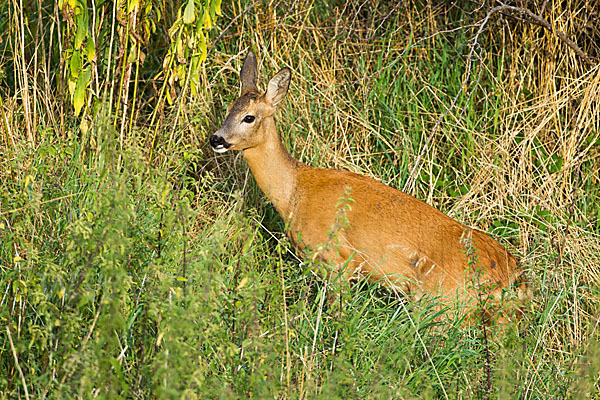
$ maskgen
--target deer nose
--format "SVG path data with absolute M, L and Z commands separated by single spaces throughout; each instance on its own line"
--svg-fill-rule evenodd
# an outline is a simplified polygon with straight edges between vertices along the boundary
M 227 152 L 230 147 L 232 147 L 232 144 L 227 142 L 223 137 L 217 134 L 213 134 L 210 138 L 209 140 L 210 144 L 215 152 L 219 153 L 223 153 Z
M 209 140 L 210 144 L 213 148 L 216 148 L 220 146 L 229 147 L 227 146 L 226 146 L 226 142 L 224 138 L 220 136 L 214 135 L 212 135 Z

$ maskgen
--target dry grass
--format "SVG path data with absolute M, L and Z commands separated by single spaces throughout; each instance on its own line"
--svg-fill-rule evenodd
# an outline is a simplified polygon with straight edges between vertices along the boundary
M 220 388 L 211 394 L 259 396 L 259 383 L 281 398 L 341 393 L 362 396 L 430 397 L 485 398 L 483 366 L 469 364 L 481 354 L 478 331 L 460 331 L 460 322 L 447 328 L 447 338 L 439 337 L 425 309 L 401 307 L 375 288 L 358 290 L 344 321 L 328 315 L 319 296 L 325 293 L 307 264 L 297 262 L 283 237 L 281 220 L 257 188 L 240 155 L 214 156 L 205 141 L 222 120 L 225 106 L 237 95 L 238 71 L 249 47 L 258 53 L 261 84 L 285 65 L 293 70 L 291 91 L 277 118 L 282 139 L 295 157 L 314 166 L 354 170 L 397 187 L 435 206 L 464 223 L 489 232 L 520 258 L 535 291 L 530 309 L 514 342 L 491 341 L 497 362 L 494 394 L 524 398 L 598 395 L 598 329 L 600 255 L 600 65 L 588 66 L 556 35 L 517 16 L 495 14 L 485 19 L 493 4 L 479 8 L 472 4 L 403 2 L 347 1 L 332 7 L 322 2 L 281 0 L 270 3 L 233 2 L 225 4 L 219 30 L 240 14 L 213 48 L 201 74 L 202 86 L 196 98 L 183 97 L 150 124 L 155 98 L 150 84 L 142 85 L 131 129 L 121 133 L 119 115 L 85 116 L 86 130 L 72 114 L 46 68 L 51 62 L 39 51 L 6 48 L 0 55 L 0 241 L 0 270 L 11 277 L 2 280 L 0 306 L 10 305 L 10 319 L 36 321 L 38 298 L 50 297 L 56 309 L 82 323 L 73 331 L 88 329 L 99 344 L 119 329 L 98 321 L 100 297 L 90 296 L 90 310 L 66 308 L 54 289 L 43 286 L 38 297 L 21 301 L 16 283 L 35 267 L 14 261 L 16 254 L 26 259 L 48 254 L 48 271 L 69 264 L 67 238 L 93 216 L 111 215 L 106 209 L 96 210 L 96 187 L 84 183 L 99 176 L 128 182 L 132 204 L 122 207 L 148 226 L 132 243 L 151 243 L 149 252 L 132 253 L 124 267 L 132 283 L 130 308 L 152 304 L 154 308 L 117 336 L 124 383 L 140 379 L 145 385 L 135 396 L 160 393 L 151 377 L 177 348 L 157 345 L 155 334 L 204 327 L 213 345 L 201 340 L 195 349 L 209 349 L 195 358 L 181 350 L 181 371 L 193 371 L 192 387 Z M 595 61 L 598 57 L 598 12 L 593 3 L 546 1 L 527 5 L 575 41 Z M 180 295 L 176 271 L 187 248 L 200 276 L 196 309 L 181 309 L 182 316 L 154 317 L 153 311 Z M 28 366 L 26 343 L 38 343 L 20 331 L 12 336 L 28 385 L 42 371 L 60 376 L 68 388 L 77 360 L 76 352 L 52 353 L 76 363 L 45 370 Z M 21 394 L 13 368 L 0 379 L 12 379 L 10 396 Z M 48 322 L 49 342 L 60 350 L 58 330 Z M 253 297 L 237 287 L 243 276 L 250 276 Z M 378 353 L 387 346 L 409 346 L 416 359 L 391 349 Z M 100 110 L 120 110 L 123 104 L 101 104 Z M 48 145 L 55 146 L 56 155 L 39 155 Z M 59 390 L 51 383 L 30 393 Z M 159 144 L 151 150 L 148 138 L 156 133 Z M 14 45 L 22 31 L 18 30 L 5 42 Z M 205 308 L 202 302 L 208 291 L 215 296 Z M 64 269 L 60 279 L 80 276 Z M 64 155 L 79 143 L 81 153 Z M 105 152 L 117 141 L 117 155 Z M 418 387 L 432 387 L 431 392 L 418 392 Z M 12 13 L 10 25 L 20 20 Z
M 426 7 L 426 13 L 414 13 L 411 4 L 392 6 L 363 21 L 354 13 L 336 10 L 324 21 L 311 17 L 310 3 L 297 2 L 288 16 L 293 22 L 273 26 L 274 12 L 262 9 L 255 15 L 246 40 L 239 40 L 235 66 L 239 66 L 249 44 L 261 55 L 263 80 L 285 65 L 295 70 L 290 98 L 280 116 L 280 133 L 295 157 L 313 165 L 354 170 L 401 188 L 426 141 L 430 143 L 413 175 L 424 178 L 404 190 L 442 208 L 464 223 L 501 234 L 511 250 L 521 258 L 535 289 L 532 310 L 549 310 L 548 319 L 540 321 L 539 340 L 535 345 L 540 360 L 568 354 L 580 354 L 586 340 L 597 335 L 598 286 L 600 245 L 598 222 L 600 155 L 600 64 L 589 68 L 559 38 L 534 25 L 505 18 L 495 22 L 485 36 L 486 48 L 472 61 L 478 65 L 465 86 L 472 101 L 461 104 L 451 111 L 434 137 L 427 137 L 457 91 L 456 81 L 430 80 L 433 69 L 422 68 L 424 62 L 433 68 L 435 48 L 451 46 L 451 35 L 437 32 L 457 28 L 442 17 L 452 12 L 445 6 Z M 571 32 L 579 14 L 571 14 L 555 1 L 547 6 L 547 18 L 562 32 Z M 396 125 L 379 119 L 373 110 L 375 95 L 382 95 L 393 106 L 398 104 Z M 386 96 L 386 85 L 393 87 L 396 81 L 411 82 L 406 97 L 395 99 Z M 452 169 L 451 196 L 439 182 L 444 179 L 444 169 Z M 531 359 L 532 367 L 524 381 L 532 382 L 543 362 Z M 466 44 L 473 31 L 467 27 L 458 30 Z M 386 28 L 385 42 L 378 39 L 377 26 Z M 464 49 L 456 49 L 459 63 L 466 64 Z M 447 161 L 448 154 L 461 155 L 459 163 Z M 436 107 L 422 103 L 423 96 L 431 98 Z M 423 129 L 414 140 L 410 133 L 417 127 Z M 230 67 L 227 74 L 237 74 L 237 67 Z M 534 390 L 529 382 L 524 397 Z M 373 161 L 387 166 L 373 169 Z M 372 83 L 381 79 L 380 87 Z

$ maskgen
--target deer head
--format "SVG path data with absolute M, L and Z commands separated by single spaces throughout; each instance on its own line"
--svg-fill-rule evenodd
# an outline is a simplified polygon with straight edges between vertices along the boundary
M 257 86 L 257 62 L 255 54 L 250 51 L 246 57 L 240 73 L 241 85 L 240 97 L 227 108 L 225 121 L 221 127 L 209 140 L 214 152 L 223 153 L 229 150 L 243 150 L 255 147 L 264 142 L 267 133 L 263 126 L 263 122 L 273 117 L 276 107 L 284 98 L 287 92 L 291 78 L 291 71 L 288 67 L 281 70 L 269 81 L 266 93 L 261 93 Z

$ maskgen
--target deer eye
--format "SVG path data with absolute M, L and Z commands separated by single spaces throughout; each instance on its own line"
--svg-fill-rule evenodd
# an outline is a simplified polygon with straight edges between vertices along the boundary
M 243 118 L 243 122 L 247 123 L 251 123 L 255 121 L 255 117 L 251 115 L 247 115 Z

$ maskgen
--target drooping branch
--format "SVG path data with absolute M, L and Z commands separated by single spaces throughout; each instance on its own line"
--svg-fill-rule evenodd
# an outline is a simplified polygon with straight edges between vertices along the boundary
M 471 42 L 470 49 L 467 59 L 467 70 L 461 88 L 453 99 L 452 103 L 448 108 L 437 120 L 431 133 L 428 137 L 418 156 L 406 182 L 403 188 L 404 191 L 408 191 L 415 180 L 417 171 L 433 137 L 434 137 L 443 120 L 455 107 L 459 98 L 468 86 L 472 88 L 468 96 L 469 98 L 473 92 L 476 85 L 469 85 L 470 78 L 472 73 L 473 59 L 479 46 L 479 39 L 493 14 L 497 13 L 512 16 L 506 12 L 513 12 L 523 15 L 532 19 L 536 25 L 542 26 L 555 34 L 591 67 L 597 65 L 581 48 L 564 33 L 556 29 L 547 21 L 543 18 L 526 9 L 508 5 L 499 2 L 501 5 L 491 8 L 481 22 L 473 26 L 480 26 Z M 526 19 L 519 18 L 519 20 L 530 22 Z
M 526 16 L 556 35 L 559 39 L 574 51 L 577 55 L 583 59 L 585 63 L 591 66 L 595 66 L 596 64 L 577 44 L 577 43 L 570 39 L 566 34 L 559 30 L 554 28 L 547 20 L 527 9 L 508 5 L 503 4 L 494 9 L 501 9 L 507 11 L 511 11 Z

